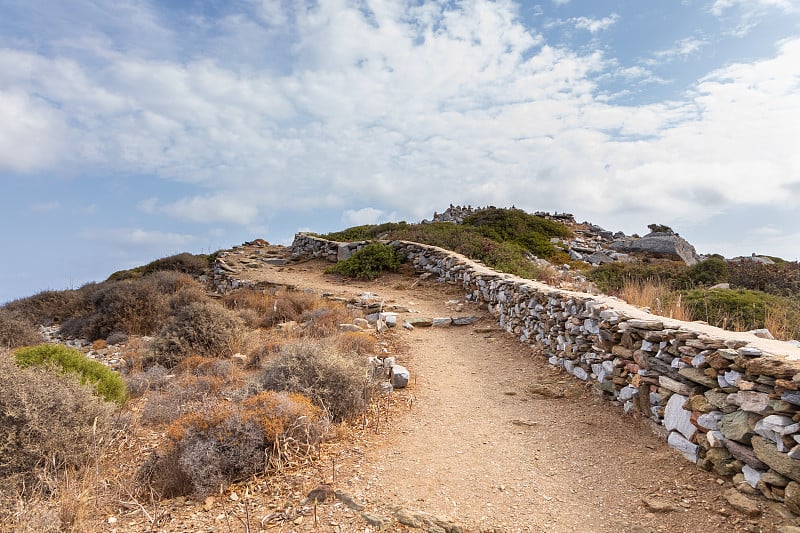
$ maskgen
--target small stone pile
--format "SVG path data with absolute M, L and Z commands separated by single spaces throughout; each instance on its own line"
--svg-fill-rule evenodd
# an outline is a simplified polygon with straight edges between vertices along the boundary
M 671 446 L 700 467 L 731 478 L 740 491 L 784 503 L 794 514 L 800 514 L 800 349 L 789 343 L 759 338 L 751 333 L 730 332 L 706 325 L 656 317 L 614 298 L 555 289 L 544 284 L 500 273 L 441 248 L 401 241 L 386 242 L 406 254 L 417 270 L 436 277 L 438 281 L 462 285 L 469 301 L 485 303 L 498 320 L 501 327 L 546 356 L 547 360 L 580 380 L 591 384 L 606 398 L 621 405 L 625 413 L 637 413 L 656 422 Z M 296 257 L 325 257 L 335 261 L 342 244 L 299 233 L 292 247 Z M 357 249 L 366 243 L 346 243 L 348 249 Z

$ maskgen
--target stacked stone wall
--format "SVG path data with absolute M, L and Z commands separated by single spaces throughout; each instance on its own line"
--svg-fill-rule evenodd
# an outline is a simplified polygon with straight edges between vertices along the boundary
M 457 254 L 438 248 L 405 241 L 384 241 L 405 254 L 419 272 L 429 272 L 440 281 L 463 286 L 467 300 L 484 303 L 506 331 L 544 355 L 549 363 L 564 369 L 575 378 L 590 383 L 607 399 L 620 404 L 624 413 L 637 413 L 652 420 L 663 431 L 668 443 L 690 461 L 721 476 L 731 476 L 740 491 L 763 494 L 766 498 L 784 503 L 794 514 L 800 512 L 800 349 L 788 343 L 763 339 L 749 333 L 732 332 L 695 322 L 684 322 L 651 315 L 612 297 L 567 291 L 499 272 Z M 323 258 L 333 261 L 345 259 L 368 242 L 338 243 L 307 234 L 297 234 L 291 251 L 296 258 Z

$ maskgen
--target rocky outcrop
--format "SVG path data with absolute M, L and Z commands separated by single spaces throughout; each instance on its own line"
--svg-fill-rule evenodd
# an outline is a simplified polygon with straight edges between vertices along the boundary
M 687 265 L 691 266 L 699 262 L 700 258 L 693 246 L 677 234 L 670 231 L 665 232 L 652 232 L 640 238 L 630 237 L 624 237 L 614 241 L 609 245 L 609 249 L 628 254 L 638 254 L 648 257 L 682 261 Z
M 699 323 L 690 323 L 654 316 L 614 298 L 556 289 L 537 282 L 497 272 L 457 254 L 431 246 L 401 241 L 386 242 L 404 253 L 416 270 L 444 282 L 462 286 L 468 300 L 485 304 L 498 321 L 500 327 L 544 356 L 544 360 L 586 383 L 591 383 L 599 394 L 622 407 L 622 411 L 651 419 L 666 434 L 668 444 L 697 466 L 734 479 L 737 487 L 779 502 L 787 501 L 787 509 L 800 510 L 800 489 L 791 484 L 800 480 L 800 422 L 800 366 L 800 348 L 789 343 L 760 338 L 750 333 L 730 332 Z M 292 253 L 298 257 L 325 257 L 335 262 L 340 244 L 304 234 L 296 235 Z

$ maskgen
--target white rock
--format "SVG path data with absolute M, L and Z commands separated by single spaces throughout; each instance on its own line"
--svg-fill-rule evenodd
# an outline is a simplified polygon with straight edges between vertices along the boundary
M 715 430 L 711 430 L 706 435 L 709 445 L 713 448 L 721 448 L 725 447 L 724 443 L 725 439 L 721 431 Z
M 407 386 L 410 379 L 410 372 L 404 367 L 400 365 L 395 365 L 391 368 L 390 375 L 390 381 L 391 385 L 395 388 L 403 388 Z
M 696 464 L 699 457 L 699 446 L 690 442 L 680 433 L 673 431 L 668 435 L 668 444 L 673 448 L 677 450 L 688 460 Z
M 638 388 L 629 385 L 622 388 L 619 392 L 618 399 L 621 401 L 627 401 L 631 399 L 638 394 Z
M 705 355 L 701 354 L 697 354 L 692 360 L 692 366 L 695 368 L 700 368 L 706 361 Z
M 768 430 L 782 436 L 797 433 L 800 428 L 800 423 L 795 423 L 792 418 L 784 415 L 770 415 L 756 422 L 755 431 L 758 432 L 760 428 Z
M 585 381 L 588 379 L 588 373 L 583 368 L 579 366 L 575 366 L 572 372 L 573 376 L 574 376 L 579 379 Z
M 727 384 L 722 386 L 736 386 L 739 380 L 741 380 L 743 376 L 740 372 L 730 370 L 723 373 L 724 382 Z
M 677 430 L 687 439 L 691 440 L 698 429 L 691 423 L 691 411 L 684 410 L 682 405 L 686 402 L 687 397 L 677 394 L 673 394 L 670 398 L 665 409 L 663 425 L 670 431 Z
M 751 487 L 756 488 L 758 483 L 762 477 L 763 473 L 753 468 L 748 465 L 743 465 L 742 472 L 746 481 Z
M 702 414 L 698 417 L 697 422 L 701 427 L 710 431 L 718 430 L 718 422 L 722 419 L 723 415 L 720 411 L 713 411 L 710 413 L 706 413 Z
M 753 391 L 740 391 L 736 393 L 728 395 L 726 400 L 729 404 L 738 405 L 742 410 L 757 413 L 764 413 L 769 407 L 769 394 Z

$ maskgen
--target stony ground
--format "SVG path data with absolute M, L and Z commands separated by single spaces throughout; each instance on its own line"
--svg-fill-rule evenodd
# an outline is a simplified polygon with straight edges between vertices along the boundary
M 545 359 L 497 328 L 487 311 L 464 301 L 458 288 L 404 273 L 387 275 L 373 282 L 354 282 L 323 274 L 325 261 L 280 265 L 264 261 L 265 249 L 244 247 L 224 259 L 238 278 L 288 286 L 346 299 L 368 292 L 379 295 L 386 304 L 411 309 L 399 318 L 480 315 L 481 320 L 469 326 L 404 329 L 397 327 L 378 336 L 413 374 L 409 387 L 395 392 L 321 449 L 320 456 L 308 465 L 293 465 L 268 478 L 254 477 L 200 503 L 186 497 L 147 504 L 110 485 L 114 503 L 97 509 L 83 522 L 90 531 L 237 532 L 252 531 L 366 533 L 379 531 L 416 532 L 668 532 L 795 531 L 795 518 L 775 504 L 753 498 L 734 508 L 726 497 L 732 483 L 699 470 L 669 448 L 651 423 L 622 414 L 621 409 L 597 397 L 590 387 L 550 367 Z M 133 457 L 162 438 L 141 428 L 120 443 L 118 455 Z M 120 487 L 135 474 L 133 470 L 117 472 Z M 746 506 L 760 515 L 748 517 Z
M 465 327 L 398 329 L 391 333 L 393 345 L 403 348 L 400 362 L 412 370 L 411 387 L 394 393 L 389 405 L 366 422 L 370 429 L 327 449 L 315 479 L 307 479 L 303 491 L 323 481 L 322 492 L 338 490 L 343 499 L 331 498 L 317 505 L 317 525 L 308 516 L 297 522 L 283 522 L 280 531 L 377 531 L 383 522 L 392 531 L 412 530 L 398 522 L 429 524 L 429 531 L 446 531 L 454 522 L 467 531 L 505 532 L 732 531 L 782 531 L 794 518 L 763 500 L 749 501 L 762 512 L 755 518 L 732 506 L 725 497 L 731 483 L 699 470 L 670 450 L 649 422 L 622 415 L 621 409 L 600 399 L 586 386 L 548 366 L 543 358 L 498 329 L 487 312 L 467 302 L 453 303 L 464 295 L 455 287 L 396 273 L 372 282 L 348 282 L 322 273 L 326 263 L 315 261 L 295 265 L 271 266 L 252 261 L 252 250 L 245 249 L 225 260 L 237 270 L 239 278 L 289 285 L 345 298 L 367 291 L 380 295 L 388 303 L 414 310 L 405 316 L 442 317 L 465 314 L 482 316 L 481 322 Z M 348 497 L 366 506 L 367 516 L 345 505 Z M 412 510 L 432 515 L 413 516 Z

